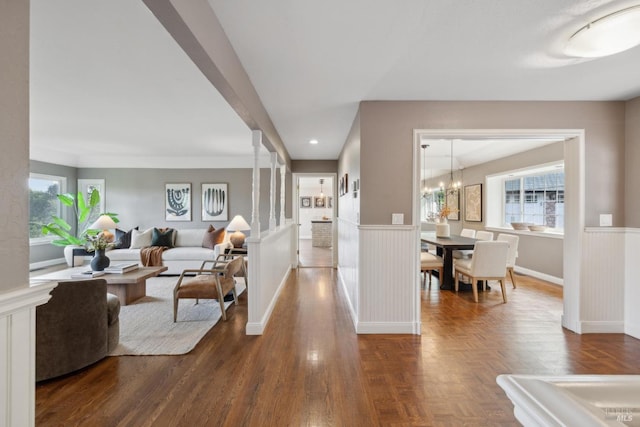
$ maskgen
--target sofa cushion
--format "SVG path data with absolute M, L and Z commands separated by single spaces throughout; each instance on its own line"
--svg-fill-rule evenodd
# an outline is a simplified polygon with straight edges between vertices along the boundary
M 116 240 L 114 246 L 115 249 L 129 248 L 131 244 L 132 229 L 128 231 L 121 230 L 116 228 L 115 233 Z M 138 230 L 138 226 L 133 229 Z
M 106 252 L 106 256 L 112 261 L 110 262 L 119 261 L 140 261 L 140 249 L 134 249 L 128 248 L 130 249 L 124 249 L 110 250 Z
M 170 249 L 166 250 L 162 253 L 162 257 L 163 261 L 186 260 L 215 260 L 215 252 L 210 249 L 198 247 L 175 247 Z
M 215 245 L 219 244 L 224 242 L 225 234 L 225 227 L 217 230 L 213 229 L 207 230 L 204 234 L 201 244 L 201 246 L 205 248 L 214 249 Z
M 174 246 L 174 237 L 173 239 L 174 229 L 171 228 L 159 229 L 154 227 L 152 233 L 151 246 L 164 246 L 170 248 Z
M 181 229 L 176 231 L 175 247 L 201 247 L 204 234 L 206 230 L 204 229 Z
M 142 232 L 134 229 L 132 232 L 131 242 L 130 249 L 137 249 L 148 246 L 151 246 L 152 234 L 153 229 L 149 229 Z

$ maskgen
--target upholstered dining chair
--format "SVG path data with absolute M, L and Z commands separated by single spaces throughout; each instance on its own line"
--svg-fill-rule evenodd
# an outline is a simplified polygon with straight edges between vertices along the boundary
M 442 280 L 443 276 L 443 265 L 444 265 L 442 257 L 432 254 L 428 252 L 421 252 L 421 272 L 423 275 L 423 289 L 426 285 L 427 273 L 429 281 L 428 279 L 429 290 L 431 287 L 432 280 L 431 271 L 438 271 L 439 279 Z
M 458 259 L 454 260 L 454 275 L 455 279 L 454 286 L 457 293 L 459 286 L 459 275 L 469 276 L 471 279 L 472 288 L 475 302 L 478 303 L 478 292 L 476 284 L 478 280 L 496 280 L 500 283 L 504 302 L 507 302 L 505 287 L 505 282 L 507 271 L 507 258 L 509 247 L 509 243 L 502 241 L 480 241 L 475 244 L 473 257 L 470 259 Z
M 519 237 L 515 235 L 500 233 L 497 237 L 496 241 L 505 241 L 509 243 L 509 249 L 507 263 L 507 269 L 513 288 L 516 288 L 516 283 L 514 271 L 516 260 L 518 256 L 518 251 Z
M 187 269 L 182 272 L 174 289 L 174 307 L 173 314 L 175 323 L 177 319 L 178 303 L 179 299 L 196 299 L 196 304 L 202 299 L 217 299 L 220 305 L 223 320 L 227 319 L 224 303 L 224 296 L 232 292 L 235 304 L 238 304 L 236 289 L 236 280 L 235 275 L 241 271 L 246 276 L 245 265 L 243 256 L 235 256 L 230 259 L 228 255 L 221 254 L 216 260 L 204 261 L 200 269 Z M 206 268 L 208 263 L 213 263 L 213 268 Z
M 469 258 L 474 250 L 453 250 L 452 255 L 454 259 L 458 259 Z M 463 228 L 460 233 L 460 236 L 464 237 L 475 238 L 476 236 L 476 230 Z

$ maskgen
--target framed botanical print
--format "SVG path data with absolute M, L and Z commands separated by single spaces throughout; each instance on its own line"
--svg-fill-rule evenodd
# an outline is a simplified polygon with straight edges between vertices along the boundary
M 312 198 L 309 196 L 304 196 L 300 197 L 300 207 L 303 208 L 311 208 L 312 206 Z
M 464 196 L 465 204 L 465 221 L 474 222 L 482 222 L 482 184 L 475 184 L 471 185 L 465 186 Z
M 165 186 L 165 221 L 191 221 L 191 183 L 167 183 Z
M 202 221 L 228 221 L 228 202 L 229 198 L 228 191 L 228 184 L 224 183 L 212 183 L 214 184 L 202 183 Z

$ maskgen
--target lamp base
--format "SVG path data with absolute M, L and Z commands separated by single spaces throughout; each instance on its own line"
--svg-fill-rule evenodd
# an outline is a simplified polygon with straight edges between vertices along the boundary
M 233 244 L 235 248 L 240 248 L 243 246 L 245 239 L 245 234 L 240 231 L 236 231 L 231 234 L 229 238 L 231 243 Z

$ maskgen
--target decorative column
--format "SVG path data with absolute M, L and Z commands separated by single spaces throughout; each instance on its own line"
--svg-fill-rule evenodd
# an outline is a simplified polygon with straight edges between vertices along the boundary
M 260 238 L 259 202 L 260 196 L 260 173 L 259 154 L 262 143 L 262 132 L 258 130 L 254 130 L 252 133 L 252 140 L 254 152 L 253 180 L 252 187 L 252 209 L 251 232 L 251 238 Z
M 270 203 L 269 226 L 269 231 L 275 231 L 277 226 L 276 218 L 275 214 L 276 186 L 276 173 L 277 157 L 277 153 L 273 152 L 270 155 Z
M 281 227 L 285 225 L 285 201 L 286 197 L 285 192 L 286 187 L 285 183 L 286 175 L 286 163 L 280 166 L 281 187 L 280 192 L 280 225 Z

